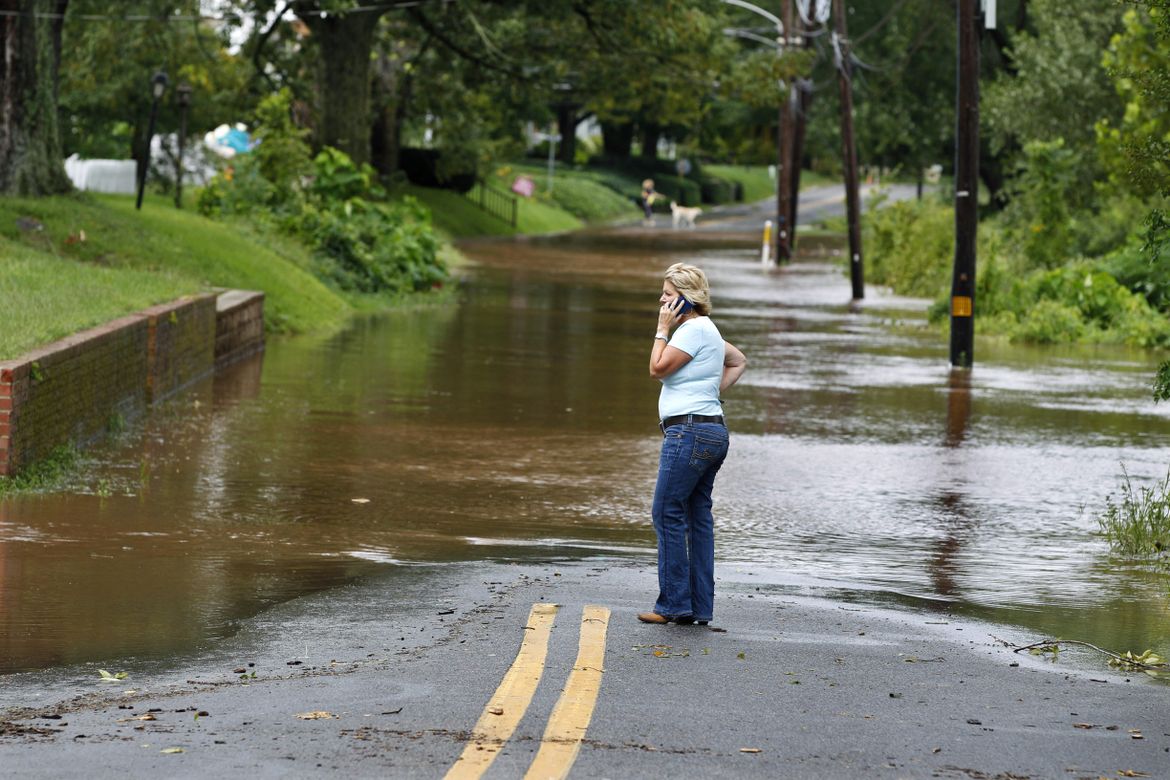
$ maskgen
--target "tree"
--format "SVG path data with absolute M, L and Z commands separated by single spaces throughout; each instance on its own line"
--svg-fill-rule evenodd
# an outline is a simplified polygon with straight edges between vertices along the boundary
M 160 105 L 157 126 L 161 135 L 176 131 L 179 121 L 175 87 L 182 82 L 192 87 L 188 124 L 189 132 L 197 135 L 220 124 L 240 121 L 248 112 L 245 90 L 246 64 L 229 54 L 226 31 L 216 31 L 198 19 L 198 0 L 136 0 L 119 8 L 142 18 L 133 22 L 133 34 L 127 34 L 126 23 L 106 17 L 111 6 L 101 0 L 72 0 L 64 30 L 64 54 L 61 64 L 61 111 L 65 154 L 79 153 L 82 157 L 147 159 L 146 132 L 152 97 L 150 90 L 152 74 L 161 70 L 168 74 L 171 86 Z
M 1151 269 L 1170 253 L 1170 222 L 1166 214 L 1166 203 L 1170 196 L 1170 101 L 1170 0 L 1135 0 L 1136 5 L 1145 6 L 1145 13 L 1129 10 L 1125 17 L 1125 31 L 1112 39 L 1106 61 L 1119 93 L 1126 102 L 1124 118 L 1116 128 L 1103 123 L 1098 125 L 1098 137 L 1108 158 L 1124 161 L 1122 180 L 1134 191 L 1154 201 L 1146 222 L 1147 228 L 1143 250 Z M 1153 395 L 1156 401 L 1170 400 L 1170 360 L 1160 365 L 1153 384 Z
M 0 17 L 0 193 L 24 195 L 43 195 L 67 191 L 70 187 L 62 162 L 61 143 L 57 106 L 57 79 L 61 48 L 61 31 L 68 0 L 45 2 L 38 0 L 0 0 L 0 10 L 6 13 Z
M 371 155 L 370 135 L 371 123 L 370 101 L 371 63 L 378 21 L 390 8 L 383 0 L 296 0 L 291 8 L 310 30 L 320 59 L 318 80 L 319 120 L 316 139 L 320 145 L 331 146 L 346 152 L 356 164 L 369 163 Z
M 1122 108 L 1102 63 L 1102 52 L 1120 29 L 1124 8 L 1113 0 L 1086 0 L 1073 4 L 1058 0 L 1034 0 L 1030 12 L 1033 29 L 1018 32 L 1010 38 L 1008 56 L 1012 66 L 986 87 L 982 101 L 984 120 L 996 148 L 1005 148 L 1031 141 L 1052 141 L 1062 137 L 1071 148 L 1084 149 L 1095 143 L 1094 125 L 1101 119 L 1119 117 Z
M 1119 117 L 1101 119 L 1096 128 L 1101 151 L 1117 185 L 1142 197 L 1170 197 L 1170 57 L 1170 0 L 1146 0 L 1147 10 L 1131 9 L 1124 14 L 1123 30 L 1113 37 L 1105 54 L 1105 65 L 1113 79 L 1113 87 L 1125 106 Z

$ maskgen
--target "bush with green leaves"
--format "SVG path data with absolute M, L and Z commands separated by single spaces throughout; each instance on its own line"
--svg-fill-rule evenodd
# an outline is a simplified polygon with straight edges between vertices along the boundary
M 900 294 L 927 297 L 934 297 L 949 286 L 954 250 L 954 217 L 952 209 L 935 200 L 903 201 L 886 206 L 878 199 L 864 217 L 867 282 L 889 286 Z
M 318 276 L 343 289 L 365 293 L 421 291 L 440 284 L 447 274 L 436 257 L 437 241 L 431 228 L 429 214 L 416 200 L 407 196 L 400 203 L 388 204 L 355 199 L 346 202 L 342 208 L 320 208 L 308 203 L 299 218 L 298 232 L 315 247 L 316 271 Z
M 1106 508 L 1097 518 L 1101 531 L 1115 552 L 1135 559 L 1160 559 L 1165 561 L 1170 550 L 1170 472 L 1161 480 L 1149 486 L 1140 485 L 1135 489 L 1127 471 L 1122 463 L 1123 480 L 1120 486 L 1120 502 L 1115 502 L 1112 495 L 1106 497 Z
M 1062 137 L 1051 141 L 1030 141 L 1025 144 L 1022 157 L 1010 186 L 1010 200 L 1004 214 L 1006 226 L 1031 267 L 1053 268 L 1061 264 L 1071 255 L 1077 254 L 1077 215 L 1083 213 L 1076 205 L 1083 204 L 1087 197 L 1080 191 L 1078 174 L 1082 167 L 1082 151 L 1067 147 Z
M 1170 263 L 1166 262 L 1170 257 L 1170 222 L 1161 210 L 1155 209 L 1146 216 L 1144 235 L 1135 236 L 1124 246 L 1107 259 L 1106 266 L 1113 275 L 1130 289 L 1143 295 L 1154 308 L 1165 313 L 1170 312 Z
M 355 164 L 345 153 L 327 146 L 312 159 L 302 131 L 291 122 L 289 109 L 291 96 L 284 90 L 262 101 L 256 115 L 256 133 L 259 143 L 251 153 L 233 158 L 233 164 L 213 179 L 202 193 L 198 207 L 209 216 L 244 216 L 265 220 L 305 242 L 314 252 L 314 274 L 338 288 L 358 293 L 393 293 L 426 290 L 441 283 L 447 272 L 437 253 L 438 245 L 427 210 L 411 198 L 391 203 L 372 166 Z
M 1015 280 L 1001 275 L 994 285 L 980 284 L 984 294 L 976 304 L 991 330 L 1005 333 L 1014 340 L 1038 343 L 1060 343 L 1080 341 L 1126 344 L 1143 347 L 1162 347 L 1170 345 L 1170 322 L 1153 309 L 1142 296 L 1131 291 L 1098 264 L 1087 261 L 1079 261 L 1057 269 L 1035 271 Z M 996 275 L 995 264 L 991 262 L 991 273 Z

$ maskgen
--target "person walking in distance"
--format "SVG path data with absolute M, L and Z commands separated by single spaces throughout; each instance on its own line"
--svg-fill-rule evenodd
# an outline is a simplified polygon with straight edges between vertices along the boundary
M 708 279 L 700 268 L 678 262 L 666 269 L 662 287 L 658 323 L 649 363 L 650 376 L 662 382 L 659 404 L 660 429 L 664 433 L 651 515 L 657 536 L 659 594 L 652 611 L 638 614 L 638 620 L 647 623 L 707 624 L 713 617 L 714 581 L 714 528 L 712 494 L 715 478 L 728 453 L 729 439 L 719 395 L 741 378 L 747 363 L 744 353 L 724 340 L 710 317 L 711 303 Z
M 654 188 L 654 181 L 651 179 L 645 179 L 642 184 L 641 200 L 644 213 L 643 225 L 652 227 L 654 223 L 652 206 L 658 195 Z

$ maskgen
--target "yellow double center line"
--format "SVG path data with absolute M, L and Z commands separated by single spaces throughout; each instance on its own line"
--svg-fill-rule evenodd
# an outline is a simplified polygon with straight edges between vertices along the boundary
M 525 713 L 542 675 L 549 638 L 558 607 L 547 604 L 535 604 L 531 610 L 524 638 L 517 656 L 474 727 L 472 739 L 446 776 L 446 780 L 476 780 L 484 774 L 513 733 Z M 577 756 L 593 713 L 602 678 L 609 610 L 604 607 L 586 606 L 583 613 L 577 659 L 547 725 L 540 748 L 526 775 L 526 780 L 541 780 L 566 777 Z

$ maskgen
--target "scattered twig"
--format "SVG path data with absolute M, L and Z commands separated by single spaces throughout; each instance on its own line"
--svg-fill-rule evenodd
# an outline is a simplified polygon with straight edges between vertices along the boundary
M 1149 664 L 1135 659 L 1126 657 L 1084 641 L 1061 639 L 1046 639 L 1038 642 L 1012 649 L 1014 653 L 1046 646 L 1058 646 L 1062 644 L 1069 644 L 1083 646 L 1108 656 L 1124 666 L 1129 666 L 1156 671 L 1170 669 L 1170 664 L 1164 663 Z

